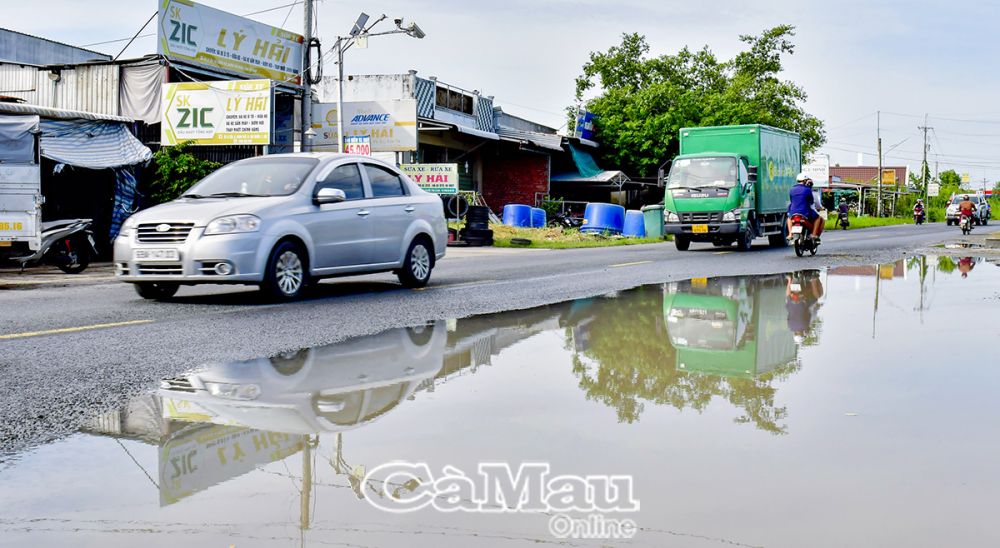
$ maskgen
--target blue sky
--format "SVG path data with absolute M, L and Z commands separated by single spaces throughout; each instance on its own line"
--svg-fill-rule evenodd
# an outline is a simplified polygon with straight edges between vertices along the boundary
M 943 169 L 969 172 L 972 179 L 1000 180 L 1000 107 L 995 99 L 1000 86 L 999 49 L 995 35 L 996 4 L 984 1 L 849 1 L 775 0 L 753 3 L 743 1 L 605 0 L 384 0 L 367 2 L 320 0 L 319 9 L 320 35 L 329 46 L 335 34 L 347 31 L 360 11 L 416 20 L 428 36 L 419 41 L 399 36 L 372 39 L 367 50 L 351 50 L 344 66 L 349 73 L 396 73 L 412 68 L 446 82 L 492 95 L 506 111 L 557 127 L 563 123 L 562 109 L 573 102 L 573 80 L 590 51 L 607 49 L 625 32 L 645 33 L 655 53 L 708 45 L 722 58 L 739 51 L 738 36 L 786 22 L 797 26 L 796 53 L 786 61 L 786 76 L 803 86 L 809 95 L 806 108 L 827 123 L 829 144 L 825 149 L 836 163 L 855 164 L 860 151 L 866 163 L 875 164 L 876 111 L 881 111 L 883 150 L 898 145 L 886 155 L 886 163 L 919 167 L 923 114 L 929 114 L 931 159 Z M 78 45 L 129 37 L 156 10 L 155 0 L 0 0 L 1 26 Z M 210 6 L 240 14 L 278 7 L 294 0 L 203 0 Z M 253 16 L 260 21 L 301 32 L 302 7 L 297 5 Z M 125 54 L 135 56 L 155 51 L 153 37 L 139 39 Z M 124 41 L 91 47 L 115 55 Z

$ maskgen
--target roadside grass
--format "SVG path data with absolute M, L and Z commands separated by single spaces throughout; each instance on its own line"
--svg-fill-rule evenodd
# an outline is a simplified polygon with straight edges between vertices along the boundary
M 912 216 L 902 217 L 875 217 L 871 216 L 857 217 L 852 215 L 849 219 L 850 224 L 849 229 L 854 229 L 867 228 L 908 224 L 914 224 Z M 836 217 L 832 214 L 827 222 L 827 230 L 834 230 L 836 226 Z
M 500 224 L 491 224 L 490 228 L 494 231 L 494 247 L 515 248 L 530 248 L 563 249 L 620 246 L 658 243 L 668 241 L 664 238 L 629 238 L 618 236 L 608 236 L 601 234 L 594 234 L 582 233 L 578 230 L 550 227 L 533 229 L 529 228 L 518 228 Z M 512 242 L 515 239 L 529 240 L 530 244 L 526 245 Z M 452 224 L 452 229 L 460 226 Z

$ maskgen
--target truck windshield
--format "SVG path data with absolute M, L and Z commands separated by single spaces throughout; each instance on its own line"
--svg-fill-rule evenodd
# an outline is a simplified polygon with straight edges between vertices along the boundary
M 737 166 L 736 159 L 732 157 L 705 157 L 701 158 L 684 158 L 676 160 L 672 165 L 666 186 L 668 189 L 689 188 L 731 188 L 737 185 Z

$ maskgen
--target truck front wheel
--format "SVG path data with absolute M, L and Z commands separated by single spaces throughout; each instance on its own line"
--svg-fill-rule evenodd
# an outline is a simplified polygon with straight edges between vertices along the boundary
M 744 231 L 740 232 L 737 236 L 736 244 L 739 251 L 748 251 L 751 249 L 753 240 L 754 238 L 753 234 L 749 229 Z
M 687 251 L 690 246 L 690 239 L 680 235 L 676 235 L 674 239 L 675 246 L 678 251 Z

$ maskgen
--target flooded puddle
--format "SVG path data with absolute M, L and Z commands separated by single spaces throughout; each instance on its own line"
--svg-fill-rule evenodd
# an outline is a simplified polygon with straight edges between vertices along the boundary
M 1000 445 L 1000 367 L 994 354 L 1000 327 L 1000 267 L 975 258 L 917 257 L 895 263 L 756 277 L 698 278 L 533 309 L 431 324 L 247 362 L 211 364 L 185 376 L 163 380 L 159 390 L 92 420 L 82 432 L 0 462 L 0 546 L 508 546 L 525 544 L 687 546 L 983 546 L 1000 544 L 1000 534 L 991 526 L 1000 479 L 996 455 Z

